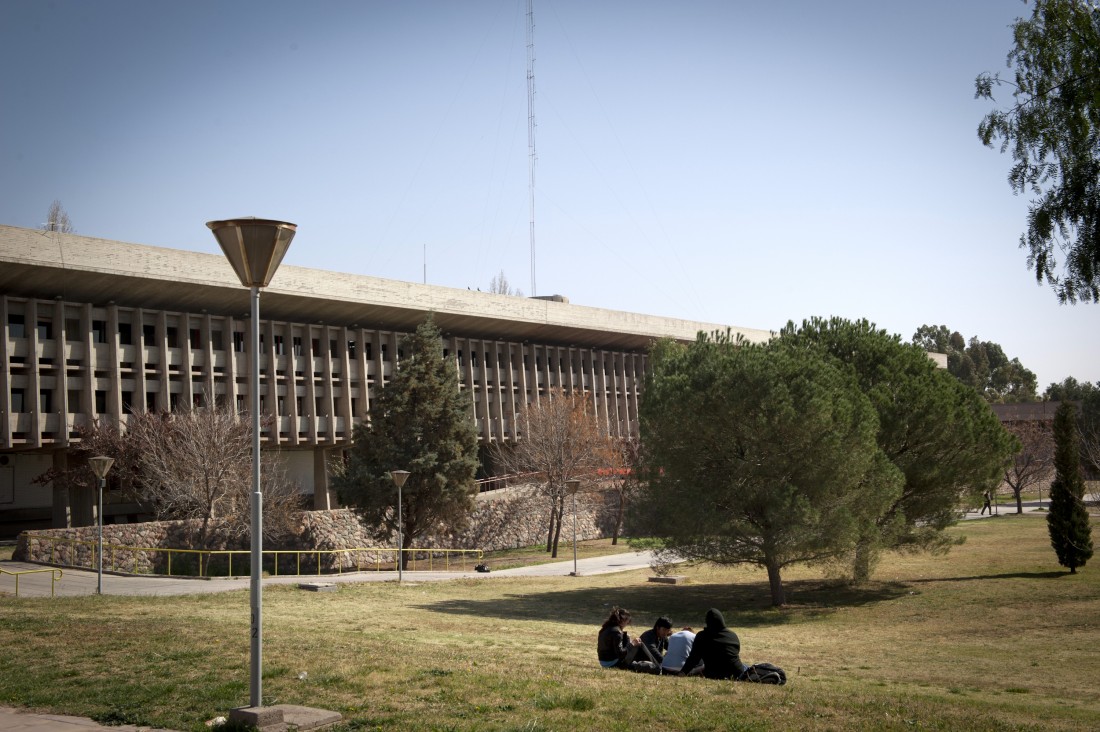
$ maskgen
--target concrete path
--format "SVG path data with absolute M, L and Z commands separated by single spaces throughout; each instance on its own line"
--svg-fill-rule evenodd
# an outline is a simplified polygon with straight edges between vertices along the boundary
M 102 580 L 103 594 L 138 596 L 180 595 L 247 590 L 251 581 L 248 577 L 203 579 L 114 575 L 105 572 Z M 570 560 L 482 573 L 474 572 L 404 571 L 404 581 L 408 583 L 460 579 L 489 580 L 502 577 L 529 576 L 567 576 L 573 572 L 574 563 Z M 651 558 L 650 552 L 631 552 L 577 560 L 577 572 L 583 576 L 647 568 Z M 331 575 L 268 577 L 263 580 L 263 586 L 312 582 L 339 583 L 397 581 L 397 571 L 365 571 Z M 63 575 L 52 590 L 57 597 L 95 595 L 98 577 L 94 570 L 62 568 Z M 52 580 L 50 572 L 37 572 L 19 576 L 19 597 L 50 597 Z M 12 572 L 43 569 L 43 565 L 0 560 L 0 568 Z M 0 596 L 14 596 L 14 577 L 0 574 Z
M 43 714 L 33 714 L 11 708 L 0 706 L 0 729 L 4 732 L 87 732 L 108 729 L 114 732 L 162 732 L 153 728 L 128 725 L 105 727 L 87 718 L 63 715 Z

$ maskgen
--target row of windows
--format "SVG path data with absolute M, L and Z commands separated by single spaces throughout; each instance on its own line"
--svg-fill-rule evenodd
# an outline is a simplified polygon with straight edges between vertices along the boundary
M 13 388 L 11 392 L 12 413 L 28 413 L 25 388 Z M 43 389 L 39 391 L 39 411 L 45 415 L 54 412 L 53 390 Z M 81 414 L 81 390 L 72 389 L 67 391 L 69 414 Z M 95 390 L 93 394 L 94 410 L 96 414 L 107 414 L 107 392 L 103 390 Z M 130 391 L 121 391 L 122 413 L 131 413 L 135 410 L 134 393 Z M 157 392 L 146 392 L 144 410 L 152 412 L 156 411 Z M 181 394 L 171 393 L 169 397 L 169 408 L 175 410 L 181 406 Z M 206 400 L 203 394 L 197 393 L 192 396 L 192 406 L 197 407 L 206 406 Z M 323 396 L 314 399 L 315 414 L 320 415 L 325 413 Z M 298 414 L 305 414 L 305 397 L 297 396 L 294 401 Z M 247 408 L 245 395 L 239 393 L 236 397 L 236 410 L 243 411 Z M 278 413 L 286 414 L 287 396 L 277 396 Z M 266 397 L 261 395 L 261 410 L 266 412 Z M 219 394 L 215 398 L 218 404 L 224 403 L 224 395 Z M 355 413 L 358 400 L 352 397 L 352 411 Z
M 9 338 L 26 338 L 24 316 L 20 314 L 8 314 Z M 474 349 L 468 353 L 471 367 L 492 366 L 492 354 L 488 351 L 479 352 Z M 92 342 L 107 343 L 107 322 L 102 320 L 92 320 Z M 65 319 L 65 341 L 79 342 L 81 331 L 78 319 Z M 53 339 L 52 319 L 39 318 L 37 322 L 37 336 L 40 341 Z M 133 345 L 131 324 L 119 322 L 118 327 L 119 345 Z M 165 341 L 168 348 L 180 348 L 179 329 L 168 325 L 165 330 Z M 189 346 L 195 350 L 203 349 L 201 329 L 191 327 L 188 331 Z M 496 365 L 500 368 L 516 367 L 515 359 L 501 349 L 497 354 Z M 240 353 L 245 352 L 246 334 L 242 331 L 233 331 L 233 351 Z M 211 349 L 222 351 L 224 339 L 222 330 L 210 330 Z M 156 343 L 156 325 L 144 324 L 142 328 L 144 343 Z M 276 334 L 273 341 L 275 355 L 287 355 L 285 336 Z M 291 354 L 296 357 L 303 357 L 303 338 L 294 336 L 291 343 Z M 330 357 L 340 357 L 339 340 L 330 339 L 328 345 Z M 357 357 L 357 341 L 348 341 L 347 346 L 348 357 L 353 359 Z M 311 352 L 317 355 L 321 350 L 320 338 L 310 338 Z M 373 360 L 373 344 L 367 341 L 364 346 L 366 360 Z M 557 369 L 567 371 L 566 357 L 560 355 L 557 359 Z M 382 361 L 389 361 L 388 346 L 384 342 L 380 347 Z M 459 366 L 466 366 L 465 353 L 459 348 L 457 355 Z M 571 360 L 567 368 L 574 373 L 579 373 L 577 360 Z M 543 356 L 536 355 L 536 369 L 543 369 Z M 260 333 L 260 350 L 265 350 L 265 334 Z M 522 356 L 523 368 L 529 368 L 528 354 Z M 610 374 L 610 366 L 605 360 L 603 364 L 603 373 Z M 398 359 L 404 358 L 402 350 L 398 348 Z M 444 349 L 444 356 L 449 357 L 449 349 Z

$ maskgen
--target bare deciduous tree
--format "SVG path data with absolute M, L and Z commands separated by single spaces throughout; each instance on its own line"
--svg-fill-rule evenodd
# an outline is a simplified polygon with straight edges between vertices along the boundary
M 556 558 L 567 492 L 566 481 L 573 479 L 593 479 L 598 469 L 609 467 L 609 440 L 595 419 L 588 396 L 581 393 L 571 394 L 555 390 L 528 407 L 523 417 L 524 429 L 519 442 L 513 447 L 501 447 L 496 450 L 497 462 L 509 473 L 535 473 L 541 484 L 541 490 L 550 505 L 546 550 Z
M 137 448 L 142 497 L 159 518 L 202 520 L 195 542 L 202 547 L 215 538 L 235 540 L 250 533 L 252 480 L 252 422 L 225 407 L 203 407 L 170 413 L 139 413 L 129 416 L 127 435 Z M 299 492 L 286 480 L 285 471 L 269 452 L 262 457 L 263 531 L 265 538 L 278 538 L 290 528 L 293 517 L 301 508 Z
M 616 546 L 623 528 L 626 506 L 638 487 L 638 475 L 641 463 L 641 443 L 635 439 L 612 440 L 609 449 L 609 464 L 611 476 L 610 483 L 618 498 L 611 544 Z
M 1041 422 L 1028 421 L 1006 425 L 1007 429 L 1020 440 L 1021 450 L 1016 455 L 1014 461 L 1005 470 L 1005 482 L 1012 490 L 1016 500 L 1018 513 L 1023 513 L 1022 500 L 1022 493 L 1029 488 L 1045 481 L 1049 481 L 1053 476 L 1054 442 L 1050 426 Z
M 201 522 L 192 540 L 197 547 L 210 547 L 216 540 L 237 541 L 250 534 L 252 480 L 251 421 L 223 406 L 165 413 L 140 412 L 129 415 L 125 431 L 107 419 L 79 429 L 80 441 L 74 444 L 66 470 L 49 469 L 33 481 L 73 491 L 95 490 L 96 480 L 87 463 L 87 458 L 101 454 L 116 460 L 107 476 L 108 485 L 120 488 L 125 495 L 162 520 L 197 519 Z M 287 480 L 285 471 L 272 452 L 262 456 L 263 530 L 265 538 L 276 539 L 293 528 L 296 514 L 301 510 L 301 498 L 296 487 Z
M 520 289 L 511 287 L 502 269 L 497 276 L 496 274 L 491 280 L 489 287 L 489 293 L 500 294 L 522 297 L 523 293 Z
M 50 206 L 47 218 L 47 222 L 42 225 L 42 230 L 49 231 L 55 231 L 63 233 L 71 233 L 75 231 L 69 216 L 62 205 L 60 200 L 55 199 Z

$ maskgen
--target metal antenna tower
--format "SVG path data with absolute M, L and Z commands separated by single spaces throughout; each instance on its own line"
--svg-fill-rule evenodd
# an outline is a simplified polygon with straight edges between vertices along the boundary
M 535 91 L 534 70 L 535 57 L 534 50 L 534 0 L 527 0 L 527 19 L 526 30 L 527 52 L 527 88 L 528 122 L 529 172 L 529 205 L 530 217 L 529 221 L 531 296 L 537 295 L 536 282 L 535 207 L 535 173 L 537 158 L 535 139 L 535 132 L 536 128 L 534 106 Z

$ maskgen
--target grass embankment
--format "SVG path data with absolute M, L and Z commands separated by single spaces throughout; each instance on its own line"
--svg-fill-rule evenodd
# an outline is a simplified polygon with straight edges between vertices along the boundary
M 265 589 L 264 702 L 301 704 L 340 711 L 349 730 L 854 730 L 877 729 L 1008 730 L 1095 729 L 1100 727 L 1100 568 L 1087 567 L 1072 576 L 1057 566 L 1040 516 L 1006 516 L 964 523 L 952 530 L 968 539 L 946 556 L 886 557 L 874 583 L 857 589 L 834 587 L 816 570 L 789 571 L 785 577 L 791 605 L 780 610 L 769 608 L 766 575 L 749 569 L 687 568 L 688 585 L 648 584 L 646 571 L 597 576 L 342 585 L 337 593 L 308 593 L 283 585 Z M 41 599 L 0 598 L 0 636 L 5 662 L 0 678 L 0 704 L 183 730 L 204 730 L 204 721 L 248 702 L 248 594 L 242 593 L 160 598 L 101 597 Z M 746 661 L 771 661 L 785 668 L 791 680 L 785 688 L 600 671 L 594 653 L 596 629 L 613 603 L 633 610 L 640 630 L 659 613 L 698 627 L 707 608 L 717 606 L 740 635 Z

